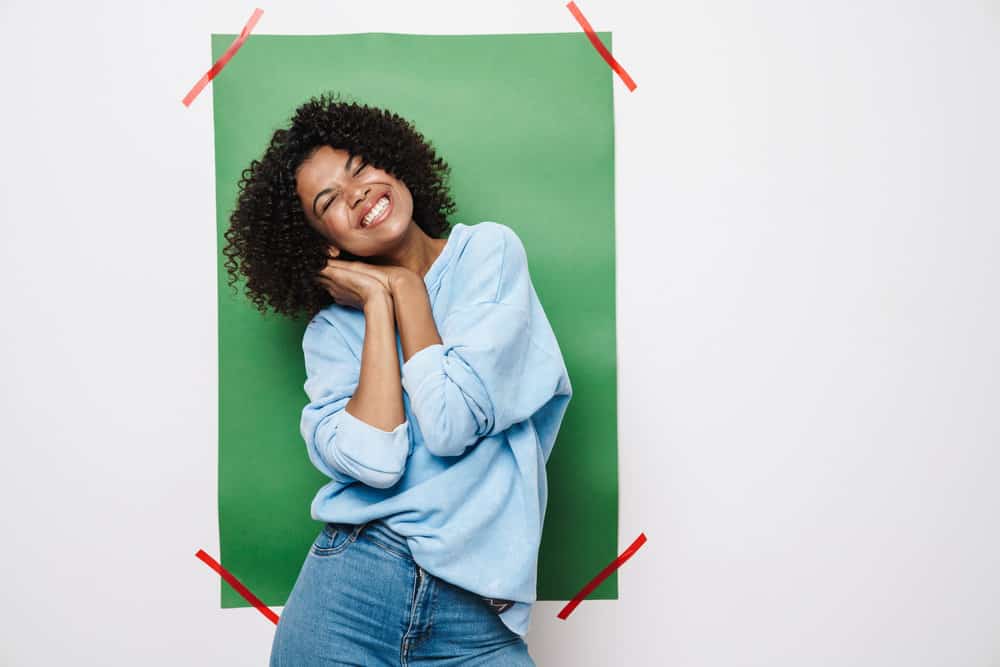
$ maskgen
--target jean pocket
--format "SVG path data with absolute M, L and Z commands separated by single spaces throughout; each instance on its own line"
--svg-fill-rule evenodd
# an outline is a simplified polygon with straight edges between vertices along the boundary
M 326 523 L 321 530 L 311 546 L 311 554 L 321 557 L 336 555 L 344 551 L 354 539 L 354 535 L 347 527 L 330 523 Z

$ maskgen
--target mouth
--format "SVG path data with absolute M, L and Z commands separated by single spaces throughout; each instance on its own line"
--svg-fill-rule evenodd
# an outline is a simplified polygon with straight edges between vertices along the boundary
M 388 216 L 392 209 L 392 201 L 389 192 L 385 192 L 382 196 L 375 200 L 364 209 L 359 223 L 359 227 L 364 230 L 370 229 L 376 226 L 385 220 Z

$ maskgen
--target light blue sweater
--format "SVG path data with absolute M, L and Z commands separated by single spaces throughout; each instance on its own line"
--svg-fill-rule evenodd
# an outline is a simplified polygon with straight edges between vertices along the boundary
M 526 635 L 536 594 L 537 559 L 547 499 L 546 465 L 573 391 L 557 340 L 531 282 L 524 245 L 511 228 L 488 220 L 474 225 L 454 224 L 446 244 L 424 278 L 442 343 L 424 347 L 405 362 L 397 333 L 405 421 L 391 431 L 380 430 L 344 410 L 359 381 L 365 319 L 361 310 L 332 304 L 319 311 L 306 328 L 303 341 L 309 403 L 302 412 L 301 430 L 311 462 L 332 480 L 319 490 L 311 505 L 311 518 L 322 521 L 357 524 L 380 518 L 406 540 L 415 561 L 434 576 L 484 597 L 512 600 L 515 604 L 499 616 L 517 635 Z

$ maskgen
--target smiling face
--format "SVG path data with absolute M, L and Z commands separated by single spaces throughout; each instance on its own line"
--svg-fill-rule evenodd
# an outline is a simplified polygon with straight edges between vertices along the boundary
M 345 150 L 322 146 L 301 164 L 296 174 L 296 188 L 301 206 L 310 225 L 336 247 L 360 257 L 376 255 L 405 235 L 412 220 L 413 201 L 411 193 L 405 184 L 388 173 L 364 162 L 360 156 L 351 157 Z

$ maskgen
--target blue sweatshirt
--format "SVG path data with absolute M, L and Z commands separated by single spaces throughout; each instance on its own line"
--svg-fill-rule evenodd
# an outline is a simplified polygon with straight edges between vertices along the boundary
M 308 402 L 301 415 L 301 430 L 311 463 L 332 480 L 317 492 L 311 506 L 311 518 L 326 522 L 357 524 L 380 518 L 406 540 L 415 561 L 427 572 L 480 596 L 515 602 L 499 616 L 514 633 L 526 635 L 536 594 L 537 559 L 547 499 L 546 465 L 573 391 L 557 340 L 530 280 L 526 251 L 515 231 L 500 223 L 486 221 L 474 225 L 454 224 L 445 246 L 424 277 L 441 343 L 424 347 L 404 363 L 401 343 L 397 335 L 405 420 L 390 432 L 375 427 L 344 410 L 359 382 L 365 320 L 363 311 L 332 303 L 318 312 L 306 328 L 303 339 Z

